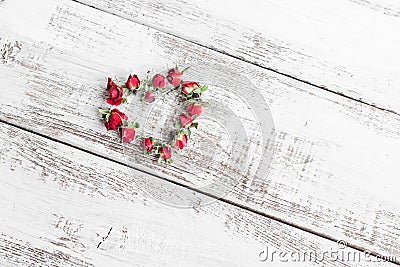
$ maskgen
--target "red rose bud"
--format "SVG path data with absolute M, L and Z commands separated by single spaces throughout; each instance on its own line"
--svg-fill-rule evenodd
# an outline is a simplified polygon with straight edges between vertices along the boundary
M 165 160 L 166 160 L 170 159 L 172 155 L 172 151 L 170 147 L 164 146 L 159 149 L 160 157 L 164 159 Z
M 121 129 L 121 137 L 123 142 L 128 143 L 129 143 L 134 139 L 135 135 L 135 130 L 134 128 L 130 128 L 124 127 L 122 128 Z
M 165 88 L 166 84 L 164 77 L 160 74 L 157 74 L 153 77 L 152 82 L 153 87 L 157 89 L 158 88 Z
M 168 73 L 167 78 L 168 82 L 174 86 L 174 87 L 179 85 L 181 81 L 181 72 L 180 72 L 176 69 L 173 68 L 168 71 Z
M 187 145 L 188 137 L 186 134 L 180 134 L 177 138 L 175 142 L 174 147 L 181 149 L 182 149 Z
M 155 99 L 155 97 L 154 97 L 152 92 L 151 91 L 147 91 L 144 96 L 144 100 L 149 103 L 153 102 Z
M 187 109 L 188 114 L 192 116 L 196 116 L 197 117 L 201 115 L 202 111 L 202 105 L 197 103 L 192 103 L 188 105 L 186 111 Z
M 115 130 L 120 126 L 122 125 L 122 120 L 127 120 L 128 118 L 125 114 L 121 112 L 117 109 L 112 109 L 108 121 L 105 122 L 105 126 L 107 129 L 108 130 Z
M 109 77 L 108 79 L 107 86 L 107 90 L 110 90 L 111 87 L 117 85 L 113 82 L 112 78 Z
M 141 145 L 142 145 L 142 148 L 148 152 L 151 152 L 153 148 L 154 142 L 153 143 L 153 138 L 144 138 Z
M 184 82 L 182 85 L 182 90 L 181 92 L 186 95 L 190 94 L 190 93 L 201 86 L 196 82 Z
M 127 82 L 126 81 L 125 86 L 130 90 L 134 90 L 138 89 L 140 85 L 140 81 L 137 75 L 129 75 Z
M 192 123 L 192 117 L 188 115 L 182 113 L 182 114 L 179 115 L 179 119 L 180 121 L 181 127 L 186 128 L 188 128 Z
M 107 88 L 108 92 L 108 98 L 106 98 L 106 101 L 108 104 L 117 106 L 121 104 L 123 100 L 123 89 L 115 84 L 112 80 L 111 78 L 108 78 Z

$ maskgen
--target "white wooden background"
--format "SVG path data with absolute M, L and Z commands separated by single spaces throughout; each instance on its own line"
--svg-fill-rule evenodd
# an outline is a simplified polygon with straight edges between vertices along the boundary
M 373 255 L 396 256 L 389 262 L 350 262 L 332 261 L 297 263 L 301 265 L 346 266 L 400 265 L 400 171 L 399 167 L 400 135 L 400 5 L 398 1 L 358 0 L 292 1 L 284 0 L 224 1 L 162 0 L 153 1 L 117 0 L 1 0 L 0 5 L 0 136 L 0 184 L 0 265 L 8 266 L 265 266 L 258 255 L 266 246 L 285 252 L 303 252 L 316 251 L 317 255 L 338 248 L 337 240 L 345 241 L 349 252 L 369 251 Z M 268 147 L 276 151 L 268 178 L 255 186 L 244 180 L 232 193 L 210 205 L 183 209 L 172 208 L 155 201 L 133 183 L 131 178 L 153 180 L 156 170 L 179 185 L 190 185 L 194 178 L 174 164 L 168 167 L 149 161 L 125 164 L 121 145 L 114 133 L 106 132 L 95 109 L 103 104 L 104 77 L 115 74 L 124 77 L 129 70 L 144 74 L 149 68 L 160 69 L 171 63 L 188 64 L 199 61 L 228 65 L 251 79 L 270 106 L 276 128 L 275 142 Z M 212 179 L 221 179 L 215 168 Z

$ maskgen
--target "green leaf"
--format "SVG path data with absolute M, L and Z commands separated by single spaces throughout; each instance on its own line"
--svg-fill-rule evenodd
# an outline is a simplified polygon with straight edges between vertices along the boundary
M 210 103 L 208 102 L 203 102 L 201 103 L 202 107 L 210 107 Z
M 205 85 L 200 88 L 201 92 L 203 92 L 207 90 L 208 89 L 208 85 Z
M 105 121 L 107 121 L 108 122 L 110 118 L 111 113 L 107 113 L 109 114 L 106 114 Z
M 137 123 L 135 122 L 131 123 L 130 123 L 125 127 L 128 128 L 137 128 L 139 127 L 135 127 Z
M 198 122 L 195 122 L 194 124 L 193 122 L 191 126 L 197 129 L 198 127 Z
M 191 94 L 186 95 L 186 99 L 188 100 L 192 99 L 193 92 L 189 93 Z
M 123 92 L 125 96 L 128 96 L 133 92 L 127 88 L 125 88 L 124 87 Z
M 134 122 L 132 126 L 134 127 L 132 128 L 139 128 L 139 123 L 138 122 Z
M 98 108 L 98 110 L 100 113 L 105 115 L 110 113 L 110 111 L 108 110 Z
M 122 100 L 122 103 L 126 103 L 127 102 L 127 98 L 124 97 Z

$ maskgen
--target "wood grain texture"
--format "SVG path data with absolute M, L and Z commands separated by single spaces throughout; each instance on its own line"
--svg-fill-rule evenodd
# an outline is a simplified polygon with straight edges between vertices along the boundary
M 398 203 L 399 185 L 399 170 L 396 165 L 399 158 L 399 117 L 394 115 L 318 89 L 229 57 L 192 44 L 166 34 L 74 2 L 45 0 L 40 2 L 24 0 L 24 6 L 29 12 L 17 19 L 14 15 L 20 11 L 20 3 L 5 1 L 1 7 L 0 29 L 2 41 L 13 47 L 17 40 L 21 48 L 13 49 L 13 57 L 0 65 L 0 81 L 16 89 L 4 91 L 0 100 L 0 115 L 3 120 L 45 135 L 117 161 L 124 162 L 123 149 L 114 133 L 106 132 L 100 121 L 96 108 L 103 105 L 104 77 L 111 74 L 117 74 L 122 77 L 127 75 L 126 71 L 134 69 L 141 76 L 150 68 L 157 70 L 172 62 L 183 63 L 203 61 L 221 64 L 241 72 L 259 86 L 258 90 L 267 100 L 274 117 L 276 129 L 275 143 L 270 143 L 268 148 L 276 151 L 268 179 L 256 185 L 245 177 L 226 199 L 294 225 L 333 239 L 342 239 L 357 247 L 385 255 L 396 255 L 400 254 L 399 232 L 400 219 Z M 139 157 L 140 161 L 128 160 L 131 166 L 146 171 L 157 173 L 186 185 L 197 184 L 198 178 L 175 164 L 169 166 L 159 165 L 141 155 L 133 145 L 128 151 L 132 158 Z M 211 173 L 211 179 L 226 179 L 217 171 L 222 162 L 217 161 Z M 228 98 L 232 105 L 242 105 L 237 99 Z M 250 136 L 257 137 L 257 129 L 253 128 Z M 225 173 L 236 173 L 236 169 L 226 169 Z M 255 118 L 240 117 L 252 123 Z M 251 144 L 258 149 L 257 139 Z M 252 170 L 250 166 L 247 171 L 251 178 Z
M 0 122 L 0 162 L 1 184 L 0 213 L 1 217 L 0 250 L 0 262 L 2 266 L 202 266 L 264 266 L 272 263 L 259 261 L 259 253 L 268 247 L 271 252 L 275 250 L 287 253 L 314 253 L 310 261 L 300 262 L 300 266 L 320 265 L 327 266 L 395 266 L 375 257 L 363 258 L 360 262 L 334 261 L 322 256 L 323 252 L 341 251 L 335 243 L 219 201 L 207 206 L 194 209 L 178 209 L 162 205 L 140 191 L 132 179 L 132 173 L 125 167 L 5 124 Z M 143 173 L 133 170 L 134 179 L 142 179 Z M 274 267 L 283 263 L 275 256 Z M 359 253 L 352 249 L 345 248 L 345 253 Z
M 140 1 L 136 0 L 77 0 L 77 1 L 117 15 L 155 28 L 266 68 L 272 69 L 332 91 L 400 114 L 400 55 L 397 50 L 400 45 L 400 35 L 395 33 L 400 32 L 400 2 L 395 0 L 382 1 L 378 0 L 340 0 L 318 1 L 262 0 L 250 1 L 240 0 L 233 3 L 228 0 L 219 1 L 171 0 Z

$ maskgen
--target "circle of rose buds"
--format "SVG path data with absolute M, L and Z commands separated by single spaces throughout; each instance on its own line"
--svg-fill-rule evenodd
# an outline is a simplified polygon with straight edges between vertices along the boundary
M 179 115 L 179 126 L 178 134 L 168 143 L 163 143 L 156 140 L 152 137 L 145 137 L 140 139 L 140 145 L 145 154 L 154 155 L 160 162 L 164 161 L 168 163 L 172 161 L 172 154 L 175 149 L 182 150 L 187 145 L 191 135 L 191 128 L 198 128 L 198 123 L 194 120 L 200 116 L 205 105 L 201 100 L 202 93 L 208 89 L 207 85 L 200 86 L 199 82 L 187 81 L 182 81 L 182 74 L 190 68 L 188 67 L 179 72 L 177 67 L 168 70 L 166 78 L 161 74 L 157 73 L 150 79 L 140 80 L 136 74 L 129 76 L 125 84 L 117 84 L 112 78 L 108 78 L 106 90 L 107 92 L 106 102 L 112 106 L 118 106 L 127 102 L 127 97 L 132 94 L 137 95 L 141 90 L 141 100 L 145 102 L 150 103 L 154 101 L 158 92 L 170 86 L 172 90 L 178 90 L 180 93 L 189 103 L 186 107 L 186 111 Z M 136 133 L 135 129 L 139 128 L 138 122 L 128 122 L 128 117 L 116 108 L 102 109 L 98 109 L 102 117 L 102 119 L 107 130 L 113 130 L 119 133 L 122 142 L 129 143 L 133 141 Z

